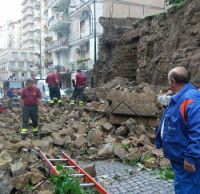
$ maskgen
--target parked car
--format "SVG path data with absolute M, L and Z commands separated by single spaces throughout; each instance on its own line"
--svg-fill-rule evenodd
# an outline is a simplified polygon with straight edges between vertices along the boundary
M 66 89 L 62 89 L 60 90 L 61 94 L 61 97 L 68 96 L 72 95 L 73 91 L 73 89 L 71 88 L 64 88 Z
M 37 80 L 36 86 L 39 88 L 42 95 L 43 102 L 46 103 L 50 102 L 49 89 L 48 85 L 44 79 L 40 79 L 42 80 Z

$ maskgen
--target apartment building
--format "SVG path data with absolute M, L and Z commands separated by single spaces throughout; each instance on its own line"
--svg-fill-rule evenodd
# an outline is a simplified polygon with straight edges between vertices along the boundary
M 34 54 L 33 58 L 34 62 L 34 66 L 37 67 L 36 73 L 36 74 L 40 75 L 43 67 L 42 63 L 44 60 L 42 57 L 42 53 L 41 49 L 42 41 L 43 37 L 41 37 L 41 1 L 39 0 L 23 0 L 22 5 L 22 15 L 23 13 L 22 20 L 22 48 L 30 50 Z
M 5 80 L 9 79 L 18 80 L 25 79 L 31 76 L 35 71 L 33 60 L 33 52 L 30 52 L 30 50 L 20 49 L 6 49 L 0 53 L 0 74 L 1 80 Z
M 48 52 L 53 54 L 53 65 L 61 65 L 65 66 L 66 70 L 73 71 L 78 68 L 86 70 L 91 70 L 98 57 L 97 55 L 98 51 L 98 42 L 100 37 L 103 32 L 103 28 L 99 23 L 99 17 L 104 16 L 102 17 L 123 18 L 129 17 L 136 18 L 142 18 L 148 15 L 159 13 L 164 11 L 165 7 L 164 0 L 126 0 L 122 1 L 112 0 L 105 0 L 101 1 L 93 0 L 75 0 L 71 1 L 65 0 L 49 0 L 49 5 L 51 13 L 48 22 L 48 27 L 50 31 L 54 33 L 52 36 L 52 41 L 48 48 Z
M 7 25 L 1 25 L 0 28 L 0 49 L 4 49 L 7 48 L 7 33 L 8 29 L 7 31 Z
M 48 26 L 48 30 L 50 31 L 52 38 L 51 42 L 48 46 L 48 49 L 47 47 L 49 53 L 52 53 L 53 63 L 55 65 L 63 66 L 67 68 L 69 68 L 68 59 L 69 58 L 68 53 L 68 41 L 70 26 L 70 22 L 68 14 L 69 1 L 67 0 L 49 0 L 48 4 L 51 9 L 49 11 Z
M 8 49 L 15 48 L 21 48 L 22 42 L 22 35 L 21 20 L 16 20 L 18 21 L 12 21 L 7 24 L 7 44 L 6 48 L 10 48 Z
M 2 31 L 0 34 L 0 42 L 4 43 L 2 45 L 1 43 L 2 48 L 0 54 L 0 79 L 24 79 L 28 77 L 30 77 L 31 73 L 33 74 L 35 70 L 34 65 L 33 50 L 29 49 L 25 49 L 21 48 L 23 43 L 22 34 L 22 23 L 21 19 L 16 21 L 12 21 L 8 22 L 1 27 Z

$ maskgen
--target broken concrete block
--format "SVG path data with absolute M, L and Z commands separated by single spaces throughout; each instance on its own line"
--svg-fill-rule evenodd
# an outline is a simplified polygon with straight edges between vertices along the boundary
M 107 144 L 105 145 L 99 150 L 98 155 L 99 156 L 105 158 L 109 159 L 107 158 L 113 158 L 113 145 L 111 144 Z
M 88 134 L 88 138 L 89 142 L 90 142 L 95 145 L 97 145 L 101 143 L 102 142 L 103 132 L 101 130 L 95 129 L 91 129 Z
M 27 173 L 22 175 L 16 176 L 10 179 L 10 183 L 15 189 L 19 190 L 23 190 L 25 187 L 25 186 L 29 184 L 29 173 Z
M 133 149 L 129 149 L 129 153 L 127 153 L 126 157 L 125 155 L 126 160 L 131 161 L 135 161 L 136 162 L 140 160 L 142 154 L 139 148 L 131 148 Z
M 25 172 L 25 167 L 23 163 L 21 162 L 17 162 L 13 164 L 11 164 L 11 168 L 12 176 L 13 177 L 24 174 Z
M 43 175 L 38 169 L 34 168 L 35 169 L 31 169 L 31 171 L 29 175 L 30 180 L 33 185 L 34 185 L 43 180 L 44 176 Z
M 111 123 L 107 122 L 102 125 L 103 129 L 107 131 L 112 131 L 110 130 L 114 127 L 113 126 Z
M 105 141 L 104 139 L 105 143 L 109 143 L 114 144 L 116 142 L 116 138 L 113 137 L 109 135 L 110 136 L 106 137 Z
M 116 146 L 114 150 L 114 154 L 120 158 L 121 159 L 125 159 L 126 154 L 127 156 L 127 151 L 123 148 L 120 146 Z
M 64 140 L 63 139 L 58 137 L 59 138 L 57 138 L 53 140 L 53 144 L 59 146 L 63 146 L 64 144 Z
M 151 157 L 153 158 L 150 158 L 144 161 L 144 165 L 148 168 L 157 168 L 158 166 L 158 164 L 155 158 Z
M 125 137 L 128 135 L 129 131 L 129 129 L 125 126 L 121 126 L 118 128 L 117 129 L 115 132 L 116 135 L 119 135 Z
M 75 140 L 75 145 L 79 148 L 85 144 L 87 143 L 87 139 L 81 135 L 82 136 L 77 136 Z
M 128 128 L 130 132 L 133 132 L 137 123 L 135 119 L 131 118 L 130 118 L 125 122 L 121 124 L 124 125 Z
M 82 167 L 90 176 L 95 177 L 96 175 L 95 163 L 90 163 L 92 164 L 87 164 L 82 166 Z

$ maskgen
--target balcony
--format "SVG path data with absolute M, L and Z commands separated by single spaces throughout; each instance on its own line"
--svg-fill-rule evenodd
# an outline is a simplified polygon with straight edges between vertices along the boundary
M 35 1 L 34 4 L 34 8 L 39 10 L 41 5 L 40 2 L 41 1 Z
M 55 41 L 50 44 L 47 48 L 47 51 L 54 51 L 52 52 L 56 51 L 59 51 L 68 49 L 68 40 L 67 39 L 65 40 Z
M 21 4 L 22 6 L 26 4 L 28 0 L 23 0 Z
M 32 19 L 27 19 L 26 21 L 25 19 L 22 25 L 22 28 L 25 28 L 26 26 L 30 24 L 30 25 L 34 24 L 34 23 Z
M 33 11 L 29 9 L 24 13 L 22 20 L 23 19 L 24 20 L 29 16 L 33 16 Z
M 8 67 L 10 71 L 16 71 L 20 70 L 20 66 L 19 68 L 17 64 L 17 66 L 8 65 L 10 66 Z
M 31 36 L 32 35 L 29 35 L 25 36 L 23 41 L 24 43 L 28 41 L 33 41 L 34 39 L 33 35 Z
M 28 8 L 34 8 L 34 7 L 33 3 L 27 2 L 29 3 L 27 3 L 23 6 L 22 13 L 25 13 Z
M 59 13 L 55 15 L 50 18 L 48 22 L 49 29 L 53 31 L 57 31 L 55 32 L 66 30 L 66 27 L 69 23 L 70 25 L 70 21 L 68 17 L 69 16 L 67 16 L 62 13 L 63 14 Z
M 39 19 L 40 17 L 40 12 L 35 12 L 34 15 L 34 19 Z
M 36 31 L 40 31 L 40 26 L 35 24 L 33 30 Z
M 24 28 L 23 35 L 24 36 L 28 33 L 32 33 L 33 32 L 33 28 L 31 27 L 26 27 L 28 28 Z
M 89 41 L 90 38 L 92 38 L 93 34 L 88 31 L 84 31 L 86 32 L 76 33 L 72 34 L 69 40 L 69 45 L 73 45 L 83 43 Z
M 50 32 L 46 32 L 48 33 L 45 33 L 44 39 L 46 42 L 51 41 L 52 41 L 53 36 Z
M 70 2 L 70 0 L 49 0 L 48 5 L 48 6 L 52 8 L 56 8 L 58 10 L 64 10 L 62 9 L 66 8 L 66 6 L 68 6 Z

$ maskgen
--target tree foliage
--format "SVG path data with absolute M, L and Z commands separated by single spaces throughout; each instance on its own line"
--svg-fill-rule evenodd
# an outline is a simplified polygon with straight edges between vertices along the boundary
M 166 0 L 166 2 L 167 2 L 171 5 L 181 4 L 182 3 L 186 1 L 184 0 Z

